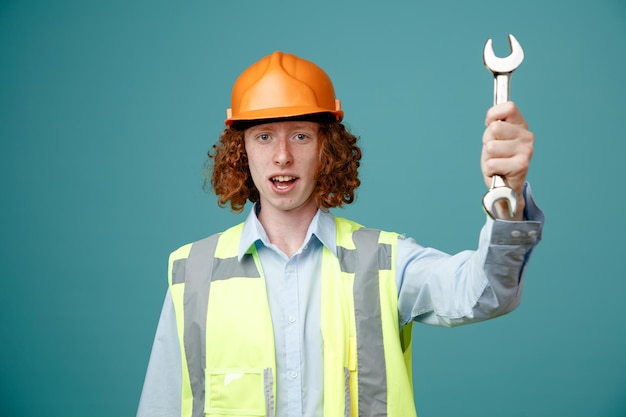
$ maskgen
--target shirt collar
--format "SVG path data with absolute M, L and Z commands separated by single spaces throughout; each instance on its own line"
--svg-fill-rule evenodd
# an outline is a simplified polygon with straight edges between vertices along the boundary
M 310 223 L 304 242 L 309 242 L 313 235 L 336 256 L 337 255 L 336 242 L 336 225 L 335 218 L 330 212 L 319 209 Z M 249 250 L 252 245 L 259 241 L 264 245 L 269 247 L 270 242 L 266 232 L 257 217 L 258 203 L 255 203 L 244 223 L 238 255 L 240 261 Z

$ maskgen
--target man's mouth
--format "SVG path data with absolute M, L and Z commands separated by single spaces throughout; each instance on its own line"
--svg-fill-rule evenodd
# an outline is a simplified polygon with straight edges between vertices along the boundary
M 271 178 L 271 180 L 276 188 L 281 189 L 285 189 L 287 188 L 294 183 L 297 179 L 297 177 L 289 176 L 284 176 L 280 175 L 282 176 L 275 176 Z

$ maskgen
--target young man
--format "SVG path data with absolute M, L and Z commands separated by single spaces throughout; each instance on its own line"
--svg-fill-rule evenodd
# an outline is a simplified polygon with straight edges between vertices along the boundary
M 214 163 L 209 181 L 219 197 L 219 204 L 241 212 L 249 199 L 254 204 L 245 222 L 224 232 L 178 249 L 170 255 L 169 286 L 155 339 L 138 413 L 139 417 L 178 416 L 415 416 L 411 378 L 411 325 L 414 321 L 443 326 L 454 326 L 489 319 L 510 312 L 518 306 L 529 256 L 541 235 L 543 215 L 535 205 L 525 180 L 533 148 L 533 136 L 516 106 L 511 102 L 491 108 L 487 113 L 481 164 L 486 185 L 494 174 L 504 175 L 519 198 L 517 217 L 506 221 L 488 219 L 480 234 L 478 249 L 452 256 L 417 244 L 413 239 L 369 228 L 331 215 L 327 209 L 351 203 L 359 183 L 357 172 L 361 155 L 356 139 L 342 124 L 343 113 L 329 77 L 315 64 L 290 54 L 275 52 L 244 71 L 235 83 L 224 132 L 209 154 Z

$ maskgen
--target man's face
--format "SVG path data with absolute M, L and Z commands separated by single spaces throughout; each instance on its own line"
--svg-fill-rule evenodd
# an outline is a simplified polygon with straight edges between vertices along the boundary
M 305 121 L 282 121 L 258 125 L 247 129 L 244 133 L 244 137 L 249 166 L 253 181 L 260 194 L 262 212 L 278 210 L 279 211 L 316 210 L 317 206 L 313 194 L 316 185 L 315 176 L 319 162 L 319 144 L 318 140 L 319 124 L 315 122 Z

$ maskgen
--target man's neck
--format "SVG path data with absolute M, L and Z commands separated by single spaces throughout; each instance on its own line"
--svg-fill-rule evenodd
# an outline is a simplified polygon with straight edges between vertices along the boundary
M 318 209 L 316 206 L 310 205 L 296 210 L 274 212 L 271 207 L 261 208 L 258 218 L 264 229 L 271 243 L 278 247 L 282 251 L 290 258 L 299 250 L 303 243 L 310 225 Z

